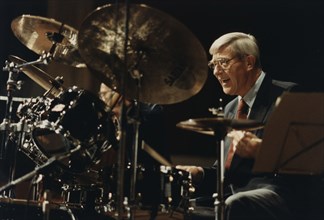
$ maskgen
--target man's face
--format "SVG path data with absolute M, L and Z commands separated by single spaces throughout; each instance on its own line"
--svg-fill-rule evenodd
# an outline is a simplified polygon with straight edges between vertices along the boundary
M 239 95 L 243 96 L 250 87 L 248 84 L 249 75 L 247 66 L 244 57 L 243 59 L 233 54 L 232 51 L 227 48 L 223 48 L 225 49 L 219 51 L 213 55 L 209 65 L 213 67 L 213 73 L 220 83 L 222 87 L 225 94 L 232 95 Z

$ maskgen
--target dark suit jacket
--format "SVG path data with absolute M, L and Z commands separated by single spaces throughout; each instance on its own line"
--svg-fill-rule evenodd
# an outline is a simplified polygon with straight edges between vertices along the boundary
M 255 101 L 252 107 L 250 112 L 249 119 L 259 121 L 265 123 L 273 110 L 276 99 L 284 92 L 290 90 L 298 84 L 290 82 L 285 82 L 273 80 L 266 73 L 266 75 L 257 94 Z M 252 159 L 246 159 L 242 158 L 235 154 L 234 155 L 230 169 L 225 173 L 225 177 L 224 188 L 230 184 L 236 188 L 245 186 L 248 182 L 253 176 L 252 171 L 254 160 Z M 207 195 L 211 195 L 210 193 L 215 192 L 217 181 L 216 173 L 217 165 L 217 160 L 212 167 L 208 167 L 204 168 L 205 173 L 204 180 L 198 188 L 198 192 Z M 226 118 L 233 119 L 235 115 L 238 106 L 238 97 L 235 98 L 225 106 L 224 117 Z M 226 138 L 225 143 L 225 148 L 224 150 L 226 156 L 227 154 L 230 144 Z M 258 137 L 262 137 L 262 129 L 255 132 Z

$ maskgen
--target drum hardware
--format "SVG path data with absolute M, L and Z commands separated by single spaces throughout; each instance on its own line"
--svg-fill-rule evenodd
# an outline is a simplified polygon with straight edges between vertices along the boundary
M 77 209 L 72 209 L 68 207 L 61 205 L 61 204 L 50 201 L 50 198 L 46 199 L 47 202 L 43 205 L 43 203 L 39 201 L 35 201 L 22 199 L 0 198 L 0 219 L 26 219 L 41 220 L 48 219 L 63 220 L 67 220 L 84 219 L 80 217 L 85 213 L 79 213 Z M 45 214 L 43 208 L 46 208 L 46 215 Z
M 207 59 L 204 49 L 195 36 L 184 26 L 172 17 L 160 11 L 144 5 L 129 4 L 109 4 L 98 8 L 87 16 L 81 25 L 77 38 L 80 55 L 90 69 L 102 82 L 115 90 L 127 99 L 141 102 L 163 104 L 169 104 L 185 100 L 198 92 L 202 87 L 207 77 L 208 70 L 206 65 Z M 117 209 L 121 211 L 124 197 L 123 187 L 125 167 L 125 132 L 122 131 L 118 159 L 120 169 L 118 181 L 119 190 L 118 194 Z M 138 130 L 139 124 L 135 117 L 133 124 L 135 133 L 132 158 L 133 174 L 131 186 L 130 205 L 134 202 L 135 198 L 138 140 Z M 125 100 L 123 100 L 123 106 L 121 112 L 121 129 L 125 128 L 126 123 L 124 106 Z M 160 37 L 153 37 L 155 33 Z M 123 214 L 119 212 L 119 217 Z
M 18 66 L 12 62 L 6 61 L 5 64 L 6 64 L 4 68 L 3 67 L 3 71 L 8 71 L 9 73 L 6 90 L 7 88 L 7 100 L 6 105 L 5 116 L 2 123 L 0 127 L 4 129 L 4 134 L 0 148 L 0 159 L 3 159 L 5 157 L 12 157 L 8 160 L 10 161 L 9 168 L 9 182 L 13 180 L 15 174 L 16 156 L 16 150 L 15 148 L 12 154 L 13 155 L 6 155 L 10 152 L 8 148 L 9 138 L 11 131 L 10 129 L 12 128 L 11 124 L 12 114 L 13 92 L 21 89 L 21 82 L 17 81 L 19 73 L 19 66 Z M 7 196 L 11 197 L 12 195 L 12 190 L 10 189 Z
M 116 147 L 117 142 L 115 135 L 117 131 L 115 127 L 116 121 L 110 121 L 110 113 L 105 111 L 104 104 L 86 91 L 74 87 L 70 89 L 53 99 L 41 97 L 27 100 L 20 107 L 19 113 L 20 122 L 16 124 L 10 123 L 3 124 L 3 129 L 9 129 L 13 131 L 22 131 L 22 144 L 18 149 L 22 151 L 36 163 L 36 165 L 41 167 L 52 159 L 49 156 L 57 155 L 58 152 L 52 152 L 50 148 L 51 136 L 55 139 L 61 139 L 61 146 L 69 156 L 53 164 L 53 174 L 46 173 L 46 175 L 57 176 L 63 182 L 67 182 L 66 176 L 79 177 L 78 170 L 71 169 L 69 160 L 82 165 L 86 168 L 93 163 L 97 163 L 102 153 L 112 147 Z M 96 198 L 95 204 L 99 204 L 99 208 L 103 205 L 102 203 L 106 201 L 101 192 Z M 81 146 L 80 154 L 74 156 L 74 154 L 68 154 L 79 147 Z M 82 127 L 77 125 L 82 121 L 86 123 L 86 129 L 82 129 Z M 74 125 L 86 133 L 80 133 L 74 129 Z M 84 154 L 85 160 L 77 160 Z M 82 180 L 78 179 L 76 184 L 82 184 Z M 35 200 L 40 196 L 34 195 Z M 90 120 L 83 120 L 85 116 Z M 84 117 L 81 121 L 78 116 Z M 41 139 L 44 134 L 46 139 Z M 33 190 L 37 193 L 38 189 Z M 86 189 L 84 193 L 88 193 Z M 16 185 L 16 182 L 11 183 Z
M 82 148 L 78 156 L 73 157 L 69 162 L 62 165 L 68 170 L 75 172 L 83 172 L 88 166 L 98 162 L 102 153 L 111 147 L 117 145 L 115 124 L 110 117 L 110 113 L 105 111 L 105 104 L 93 94 L 85 90 L 76 87 L 72 87 L 52 101 L 47 119 L 40 122 L 33 131 L 33 135 L 35 143 L 45 155 L 49 156 L 60 151 L 67 151 L 80 144 Z
M 0 194 L 4 192 L 5 190 L 10 189 L 17 185 L 18 184 L 35 176 L 39 174 L 43 174 L 43 172 L 48 172 L 52 166 L 56 166 L 56 162 L 58 162 L 66 159 L 72 155 L 73 154 L 77 152 L 81 149 L 81 146 L 79 146 L 69 152 L 54 156 L 48 159 L 46 163 L 42 165 L 37 167 L 32 171 L 17 179 L 12 181 L 5 185 L 0 188 Z
M 11 28 L 14 34 L 18 39 L 22 43 L 37 54 L 40 55 L 44 52 L 48 52 L 52 55 L 53 61 L 55 61 L 75 67 L 82 68 L 86 67 L 82 59 L 79 54 L 77 46 L 77 36 L 78 32 L 72 27 L 68 25 L 50 18 L 43 17 L 31 15 L 23 15 L 14 19 L 11 23 Z
M 63 184 L 62 189 L 63 203 L 67 206 L 78 207 L 83 209 L 92 210 L 99 210 L 100 212 L 101 207 L 108 203 L 108 195 L 105 195 L 104 189 L 99 185 L 95 184 L 87 186 L 82 186 L 77 183 L 75 184 L 77 185 L 69 184 Z
M 4 122 L 0 124 L 0 131 L 6 130 L 11 132 L 9 136 L 10 137 L 16 137 L 15 134 L 15 133 L 20 132 L 26 132 L 30 131 L 30 125 L 25 123 L 22 123 L 21 121 L 17 123 L 11 123 L 7 121 L 9 120 L 4 120 Z M 12 139 L 15 140 L 16 140 L 16 138 Z
M 44 195 L 42 195 L 43 191 L 43 184 L 42 186 L 45 176 L 43 174 L 39 173 L 39 174 L 34 176 L 31 181 L 32 191 L 32 201 L 41 201 Z
M 34 98 L 30 99 L 27 99 L 18 106 L 16 114 L 20 120 L 26 120 L 31 123 L 37 122 L 45 119 L 49 110 L 52 100 L 53 99 L 50 99 L 44 95 L 44 96 Z
M 22 82 L 17 80 L 20 72 L 25 68 L 34 64 L 47 63 L 50 58 L 49 54 L 43 54 L 40 58 L 35 61 L 29 62 L 21 62 L 18 64 L 12 61 L 13 62 L 6 61 L 3 71 L 8 71 L 9 73 L 7 84 L 7 96 L 6 109 L 5 116 L 3 122 L 0 127 L 4 130 L 4 137 L 2 140 L 0 152 L 0 157 L 1 159 L 9 152 L 7 148 L 8 144 L 9 137 L 15 136 L 14 132 L 18 131 L 21 132 L 17 143 L 21 146 L 23 141 L 24 132 L 29 130 L 28 125 L 29 125 L 27 120 L 21 120 L 21 123 L 16 124 L 13 126 L 11 126 L 12 103 L 13 99 L 13 91 L 21 89 Z M 11 155 L 7 155 L 6 157 L 12 157 L 6 161 L 10 161 L 9 168 L 9 183 L 13 180 L 15 175 L 16 157 L 17 147 L 12 151 Z M 9 197 L 13 196 L 12 195 L 11 188 L 9 191 Z M 46 97 L 49 92 L 46 92 L 45 95 Z M 13 59 L 12 55 L 10 58 Z
M 229 129 L 244 130 L 254 130 L 264 128 L 264 123 L 252 120 L 236 119 L 229 119 L 221 117 L 212 117 L 210 118 L 203 118 L 191 119 L 177 123 L 177 127 L 188 130 L 196 132 L 205 134 L 212 135 L 216 138 L 217 147 L 217 159 L 218 163 L 217 170 L 217 180 L 216 193 L 212 196 L 215 200 L 214 204 L 215 206 L 215 219 L 220 220 L 224 220 L 224 197 L 223 193 L 224 188 L 223 183 L 224 185 L 224 139 Z
M 48 159 L 39 149 L 34 143 L 30 135 L 25 135 L 23 145 L 18 149 L 20 150 L 28 157 L 38 166 L 43 164 L 47 162 L 48 160 Z
M 81 146 L 80 155 L 87 159 L 81 161 L 81 165 L 87 166 L 91 163 L 97 163 L 102 152 L 106 151 L 112 146 L 116 146 L 117 142 L 114 138 L 115 130 L 114 126 L 116 122 L 104 121 L 103 118 L 109 118 L 109 112 L 105 112 L 103 105 L 96 98 L 91 96 L 85 91 L 73 88 L 65 91 L 60 78 L 53 79 L 43 71 L 31 65 L 27 65 L 26 61 L 10 55 L 10 59 L 19 62 L 20 69 L 43 88 L 48 90 L 43 96 L 28 100 L 20 106 L 17 115 L 22 120 L 16 125 L 4 123 L 2 127 L 7 129 L 9 128 L 14 131 L 22 131 L 22 144 L 18 149 L 22 151 L 35 162 L 37 166 L 42 166 L 50 161 L 49 157 L 60 152 L 52 152 L 48 149 L 47 140 L 41 140 L 44 133 L 46 137 L 54 136 L 54 138 L 61 137 L 62 144 L 67 148 L 68 153 L 72 150 L 76 149 L 76 146 Z M 75 172 L 80 172 L 77 170 L 70 170 L 70 162 L 72 157 L 78 159 L 72 159 L 72 162 L 77 160 L 76 164 L 80 162 L 79 157 L 71 154 L 71 158 L 63 158 L 62 163 L 59 161 L 53 165 L 55 174 L 48 174 L 58 176 L 59 178 L 68 173 L 75 177 Z M 80 134 L 74 130 L 73 125 L 75 121 L 80 122 L 81 120 L 75 119 L 73 115 L 84 116 L 89 117 L 89 127 L 83 129 L 86 134 Z M 36 185 L 34 185 L 35 199 L 39 198 L 39 193 Z M 98 197 L 96 203 L 102 202 L 104 198 Z M 48 94 L 54 96 L 54 99 L 47 98 Z M 111 126 L 107 130 L 106 126 Z M 49 131 L 50 135 L 45 134 Z M 86 136 L 87 140 L 83 139 Z M 67 180 L 63 179 L 63 182 Z
M 49 220 L 50 208 L 49 203 L 50 205 L 51 196 L 50 191 L 46 190 L 45 189 L 43 197 L 42 206 L 43 219 L 45 220 Z
M 16 37 L 30 49 L 40 55 L 46 50 L 49 59 L 44 60 L 44 64 L 53 60 L 76 67 L 85 66 L 85 61 L 103 82 L 121 93 L 123 97 L 137 101 L 164 104 L 170 104 L 185 100 L 200 91 L 207 77 L 206 55 L 203 48 L 199 42 L 186 27 L 168 15 L 144 5 L 130 5 L 130 7 L 121 4 L 117 9 L 112 5 L 106 5 L 95 10 L 84 22 L 79 33 L 69 26 L 51 19 L 28 15 L 24 15 L 15 19 L 11 25 L 13 31 Z M 90 163 L 98 161 L 98 155 L 111 146 L 117 146 L 117 141 L 112 137 L 114 132 L 105 132 L 103 128 L 96 132 L 79 133 L 78 126 L 72 126 L 75 121 L 74 114 L 83 116 L 79 107 L 84 107 L 82 94 L 76 96 L 68 90 L 64 92 L 58 80 L 49 78 L 41 71 L 28 64 L 22 69 L 41 86 L 53 88 L 47 93 L 55 97 L 50 103 L 50 109 L 44 100 L 32 106 L 26 105 L 27 111 L 21 113 L 30 119 L 27 124 L 32 124 L 32 129 L 27 132 L 28 138 L 24 138 L 27 148 L 41 154 L 35 156 L 40 167 L 48 163 L 57 152 L 66 153 L 75 150 L 77 146 L 81 148 L 77 153 L 69 156 L 58 163 L 63 166 L 66 173 L 78 173 L 84 171 Z M 132 207 L 134 207 L 137 170 L 138 132 L 139 123 L 136 117 L 131 119 L 135 132 L 133 146 L 131 188 L 130 198 L 123 197 L 123 190 L 118 190 L 117 210 L 121 210 L 120 204 L 132 218 Z M 119 141 L 119 175 L 117 185 L 122 187 L 123 183 L 125 146 L 125 132 L 121 130 Z M 125 128 L 126 118 L 126 110 L 122 107 L 121 128 Z M 102 31 L 97 37 L 91 35 L 99 26 Z M 35 107 L 42 115 L 33 115 L 29 111 Z M 79 163 L 84 166 L 79 169 L 70 165 L 71 161 L 75 164 Z M 124 24 L 124 20 L 115 20 L 125 17 L 129 24 Z M 47 144 L 54 140 L 59 140 L 58 144 Z M 157 34 L 158 38 L 153 38 L 152 33 Z M 45 103 L 45 111 L 40 110 Z M 133 15 L 127 18 L 128 12 Z M 126 99 L 122 99 L 123 107 Z M 104 125 L 97 122 L 98 127 Z M 108 143 L 103 140 L 107 138 L 108 133 Z M 72 95 L 72 100 L 66 96 Z M 77 45 L 81 45 L 79 52 Z M 99 45 L 106 45 L 103 49 Z M 100 109 L 97 113 L 103 113 Z M 109 33 L 108 38 L 105 33 Z M 192 48 L 195 53 L 191 53 Z M 121 218 L 121 213 L 117 216 Z
M 161 215 L 166 216 L 165 219 L 179 219 L 174 217 L 180 214 L 178 213 L 190 212 L 189 199 L 191 197 L 194 190 L 191 179 L 190 174 L 184 171 L 176 169 L 170 166 L 161 166 L 157 169 L 151 169 L 153 168 L 142 166 L 140 163 L 137 168 L 136 195 L 136 207 L 130 204 L 129 198 L 130 184 L 130 180 L 132 171 L 132 167 L 128 165 L 125 175 L 125 196 L 123 200 L 123 208 L 122 212 L 125 219 L 130 219 L 131 214 L 137 215 L 142 212 L 146 212 L 147 219 L 158 219 Z M 112 216 L 118 217 L 116 203 L 117 193 L 114 176 L 117 174 L 118 168 L 111 176 L 111 184 L 108 183 L 110 191 L 107 193 L 108 202 L 103 206 L 99 206 L 98 211 L 108 214 Z M 134 213 L 131 212 L 133 208 Z
M 212 113 L 213 116 L 218 117 L 224 117 L 224 107 L 223 100 L 221 97 L 219 100 L 219 107 L 215 108 L 209 108 L 208 111 Z
M 191 174 L 187 172 L 173 168 L 173 167 L 161 165 L 160 167 L 161 175 L 161 187 L 163 193 L 162 198 L 161 205 L 161 211 L 167 213 L 172 217 L 173 213 L 179 209 L 181 209 L 183 214 L 189 213 L 192 208 L 191 206 L 190 199 L 192 195 L 195 191 L 192 181 Z M 174 196 L 178 194 L 178 198 Z
M 54 79 L 48 74 L 39 68 L 33 65 L 36 64 L 47 64 L 52 59 L 50 53 L 45 53 L 47 54 L 42 55 L 38 60 L 27 63 L 26 61 L 16 56 L 12 55 L 8 56 L 11 61 L 20 65 L 20 71 L 21 71 L 39 85 L 44 89 L 47 91 L 44 95 L 45 96 L 51 95 L 52 97 L 56 97 L 65 90 L 66 90 L 65 86 L 63 86 L 63 77 L 59 77 L 59 76 Z
M 192 183 L 192 179 L 191 174 L 183 171 L 172 168 L 172 164 L 142 140 L 142 149 L 145 151 L 153 158 L 157 161 L 163 165 L 160 166 L 161 178 L 161 192 L 163 192 L 162 199 L 160 206 L 161 211 L 166 213 L 170 213 L 171 217 L 176 209 L 182 208 L 184 214 L 188 213 L 192 208 L 189 202 L 190 199 L 195 190 L 195 189 Z M 182 186 L 177 192 L 174 188 L 174 184 Z M 177 202 L 175 199 L 174 195 L 176 194 L 180 195 Z
M 190 173 L 189 173 L 187 177 L 182 179 L 181 186 L 181 200 L 179 204 L 179 207 L 183 207 L 183 213 L 185 214 L 189 214 L 193 208 L 191 205 L 190 200 L 191 199 L 194 192 L 195 192 L 195 188 L 192 183 L 192 177 Z

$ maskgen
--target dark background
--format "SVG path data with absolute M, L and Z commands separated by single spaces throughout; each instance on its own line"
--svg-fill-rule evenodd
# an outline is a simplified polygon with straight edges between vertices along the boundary
M 264 71 L 276 79 L 281 80 L 294 81 L 302 85 L 309 91 L 324 91 L 324 12 L 324 1 L 316 0 L 200 0 L 151 0 L 149 1 L 129 1 L 133 3 L 143 3 L 155 8 L 159 9 L 172 16 L 189 28 L 201 43 L 207 52 L 210 45 L 216 38 L 225 33 L 235 31 L 240 31 L 253 34 L 257 38 L 261 51 L 261 58 Z M 85 16 L 98 6 L 116 2 L 99 0 L 88 1 L 72 0 L 53 1 L 37 0 L 5 0 L 1 3 L 0 22 L 0 61 L 3 65 L 9 54 L 17 55 L 26 60 L 31 61 L 39 57 L 17 40 L 11 31 L 10 24 L 13 19 L 24 14 L 30 14 L 48 17 L 50 11 L 56 11 L 50 15 L 56 19 L 71 25 L 77 29 Z M 209 107 L 218 107 L 219 99 L 223 98 L 225 105 L 231 98 L 223 95 L 222 90 L 215 79 L 209 71 L 208 79 L 202 90 L 192 97 L 182 102 L 166 106 L 165 121 L 168 133 L 167 137 L 170 141 L 170 150 L 173 155 L 181 155 L 209 157 L 215 154 L 214 141 L 211 137 L 180 129 L 175 126 L 178 122 L 191 118 L 210 117 Z M 19 97 L 34 97 L 43 94 L 42 89 L 23 74 L 19 78 L 25 82 L 22 90 L 14 94 Z M 0 73 L 0 96 L 6 96 L 5 87 L 8 75 L 7 71 Z M 1 113 L 5 111 L 2 106 Z M 74 81 L 77 86 L 78 81 Z

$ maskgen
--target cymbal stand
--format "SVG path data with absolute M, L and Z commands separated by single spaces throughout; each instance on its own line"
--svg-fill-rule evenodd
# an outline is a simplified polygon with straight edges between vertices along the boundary
M 139 109 L 140 107 L 137 101 L 135 99 L 134 104 L 136 113 L 135 114 L 134 118 L 131 118 L 129 122 L 133 124 L 134 132 L 134 136 L 132 150 L 132 165 L 131 163 L 132 171 L 131 175 L 130 192 L 130 202 L 132 207 L 131 210 L 131 219 L 133 219 L 132 210 L 133 212 L 133 206 L 137 205 L 136 204 L 136 192 L 137 170 L 138 156 L 139 136 L 139 128 L 140 124 L 139 113 Z
M 9 155 L 8 146 L 9 140 L 9 136 L 11 129 L 11 123 L 13 96 L 13 92 L 18 89 L 18 91 L 21 87 L 22 82 L 21 81 L 17 81 L 19 70 L 15 64 L 11 62 L 6 61 L 6 65 L 3 69 L 3 71 L 8 71 L 9 73 L 8 79 L 7 82 L 7 96 L 6 107 L 5 116 L 2 123 L 1 124 L 1 128 L 4 132 L 4 134 L 1 145 L 0 154 L 0 159 L 4 159 L 5 158 Z M 15 171 L 15 167 L 16 149 L 14 149 L 13 154 L 9 156 L 13 156 L 7 161 L 10 161 L 9 168 L 9 182 L 11 181 L 14 175 Z M 9 190 L 7 197 L 11 197 L 13 196 L 12 191 L 13 190 Z
M 134 209 L 137 204 L 136 203 L 136 197 L 137 165 L 138 158 L 139 140 L 140 142 L 139 138 L 140 116 L 140 105 L 138 101 L 139 99 L 139 93 L 141 86 L 141 79 L 144 75 L 138 70 L 138 66 L 140 65 L 141 60 L 145 57 L 145 53 L 141 50 L 140 49 L 136 51 L 134 51 L 138 56 L 136 61 L 134 65 L 130 67 L 129 72 L 129 73 L 136 82 L 137 84 L 137 89 L 136 98 L 138 98 L 134 100 L 135 113 L 134 116 L 130 119 L 130 123 L 132 123 L 134 128 L 134 135 L 132 153 L 132 168 L 130 193 L 131 213 L 131 219 L 134 219 Z
M 132 117 L 128 117 L 128 119 L 129 123 L 133 125 L 134 131 L 133 136 L 134 134 L 134 140 L 133 138 L 131 165 L 132 169 L 130 187 L 130 207 L 131 205 L 130 214 L 131 214 L 130 219 L 134 219 L 134 210 L 137 204 L 136 197 L 136 191 L 137 171 L 139 142 L 139 138 L 140 116 L 140 103 L 138 102 L 139 98 L 139 93 L 141 86 L 141 79 L 142 75 L 138 69 L 137 68 L 140 63 L 140 62 L 143 57 L 143 52 L 139 50 L 135 52 L 138 54 L 137 62 L 132 66 L 130 68 L 128 71 L 131 75 L 134 80 L 136 80 L 138 90 L 136 96 L 138 98 L 133 101 L 133 105 L 135 109 L 135 113 Z
M 6 159 L 6 157 L 10 156 L 9 161 L 10 161 L 9 168 L 9 183 L 14 179 L 16 162 L 16 156 L 17 150 L 16 148 L 9 152 L 8 146 L 10 133 L 17 130 L 11 125 L 12 117 L 12 112 L 13 94 L 15 90 L 20 90 L 22 85 L 22 81 L 17 81 L 20 72 L 22 67 L 30 65 L 42 63 L 47 64 L 52 57 L 48 52 L 47 54 L 43 53 L 40 58 L 35 61 L 23 63 L 18 65 L 13 62 L 5 61 L 5 67 L 3 67 L 3 71 L 9 72 L 6 89 L 7 91 L 7 95 L 5 115 L 3 121 L 0 125 L 0 130 L 4 132 L 3 137 L 0 148 L 0 159 Z M 4 195 L 12 198 L 13 194 L 12 189 L 9 189 L 8 195 Z M 24 129 L 24 125 L 22 125 L 21 131 L 25 130 Z M 20 135 L 20 140 L 22 138 Z
M 216 139 L 217 144 L 216 149 L 217 147 L 217 159 L 218 163 L 217 170 L 217 181 L 216 192 L 213 196 L 213 198 L 215 198 L 214 204 L 215 208 L 215 220 L 224 220 L 224 195 L 223 191 L 224 187 L 224 139 L 226 135 L 227 131 L 227 127 L 225 126 L 221 126 L 218 128 L 214 128 L 214 135 Z
M 225 126 L 219 126 L 221 127 L 214 128 L 214 136 L 216 137 L 217 147 L 216 145 L 217 151 L 217 159 L 218 163 L 217 170 L 217 181 L 216 192 L 213 196 L 215 199 L 214 206 L 215 204 L 215 220 L 223 220 L 224 218 L 224 197 L 223 193 L 224 187 L 224 139 L 226 135 L 227 131 L 227 127 Z M 219 100 L 219 107 L 217 108 L 209 108 L 209 110 L 214 116 L 222 118 L 224 117 L 224 110 L 223 101 L 221 97 Z
M 127 134 L 125 130 L 127 122 L 126 117 L 126 101 L 124 96 L 122 96 L 122 103 L 120 111 L 121 112 L 120 117 L 121 124 L 120 142 L 120 146 L 118 152 L 118 162 L 117 185 L 116 207 L 117 215 L 117 220 L 123 220 L 123 211 L 124 207 L 129 205 L 123 202 L 127 198 L 124 198 L 124 187 L 125 165 L 126 142 L 126 136 Z M 127 72 L 127 57 L 128 33 L 129 29 L 128 25 L 129 21 L 129 5 L 127 0 L 126 3 L 126 8 L 127 12 L 125 14 L 125 36 L 124 49 L 123 54 L 124 52 L 125 63 L 121 80 L 121 93 L 125 95 L 125 80 Z M 117 39 L 115 39 L 115 47 L 117 43 Z M 117 5 L 116 7 L 118 7 L 118 3 Z M 129 207 L 125 207 L 126 209 Z
M 117 205 L 118 217 L 121 218 L 122 216 L 122 209 L 124 208 L 128 210 L 130 208 L 129 219 L 134 219 L 134 210 L 136 203 L 136 198 L 137 164 L 138 153 L 139 139 L 139 131 L 140 121 L 139 110 L 140 106 L 137 100 L 139 100 L 139 90 L 141 86 L 141 79 L 143 75 L 138 69 L 140 62 L 145 56 L 144 52 L 139 49 L 136 51 L 131 51 L 138 55 L 136 62 L 128 68 L 128 48 L 129 16 L 129 4 L 128 0 L 126 0 L 125 3 L 126 7 L 125 20 L 125 31 L 124 54 L 125 61 L 124 72 L 121 82 L 122 94 L 125 94 L 125 78 L 127 74 L 130 74 L 133 79 L 137 82 L 138 91 L 136 95 L 137 99 L 134 100 L 135 114 L 132 118 L 127 119 L 127 115 L 125 105 L 125 100 L 123 95 L 123 101 L 121 119 L 121 125 L 122 129 L 121 138 L 121 148 L 119 149 L 118 162 L 119 162 L 117 190 L 118 195 L 117 201 Z M 130 201 L 125 205 L 125 199 L 123 197 L 124 194 L 123 189 L 125 165 L 126 132 L 124 132 L 126 123 L 130 123 L 133 124 L 134 132 L 134 139 L 133 139 L 131 164 L 132 170 L 131 174 L 130 193 Z M 129 205 L 130 207 L 124 207 Z

